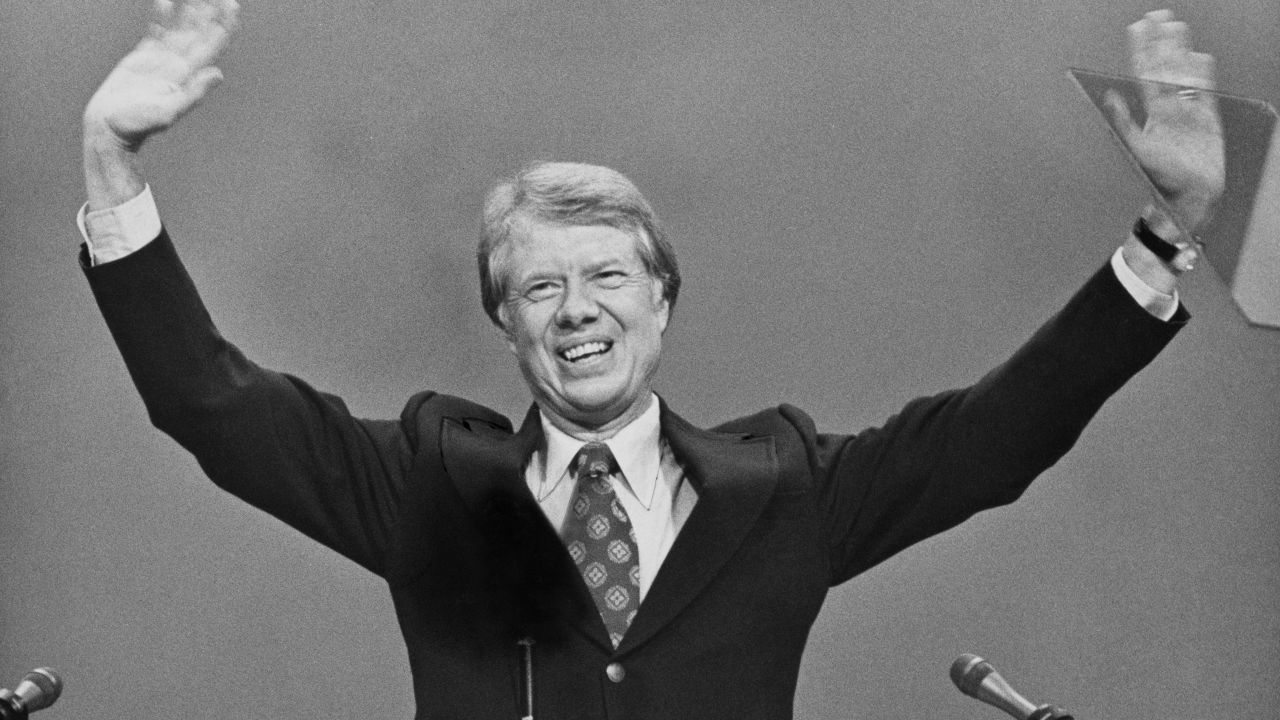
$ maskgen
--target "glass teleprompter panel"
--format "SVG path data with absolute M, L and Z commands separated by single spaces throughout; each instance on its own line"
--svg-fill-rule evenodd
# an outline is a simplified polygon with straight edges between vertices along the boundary
M 1226 166 L 1225 191 L 1214 213 L 1195 237 L 1205 258 L 1230 287 L 1237 306 L 1252 324 L 1280 329 L 1280 114 L 1266 101 L 1214 91 L 1197 90 L 1216 101 L 1222 125 Z M 1145 173 L 1118 130 L 1106 99 L 1109 93 L 1116 93 L 1126 102 L 1135 122 L 1141 125 L 1145 122 L 1144 98 L 1151 94 L 1176 93 L 1187 87 L 1078 69 L 1069 69 L 1070 76 L 1098 110 L 1127 159 L 1147 185 L 1155 201 L 1172 214 L 1185 233 L 1191 235 L 1183 221 L 1174 214 L 1153 179 Z

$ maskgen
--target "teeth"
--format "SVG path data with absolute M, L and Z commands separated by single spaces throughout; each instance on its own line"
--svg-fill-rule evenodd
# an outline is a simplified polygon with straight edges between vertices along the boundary
M 586 355 L 605 352 L 608 348 L 608 343 L 597 341 L 583 344 L 566 350 L 562 353 L 565 358 L 570 361 L 575 361 Z

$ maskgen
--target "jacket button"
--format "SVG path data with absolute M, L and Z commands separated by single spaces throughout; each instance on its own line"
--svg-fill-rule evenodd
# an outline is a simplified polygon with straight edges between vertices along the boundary
M 620 683 L 625 679 L 626 675 L 625 669 L 619 662 L 612 662 L 607 665 L 606 670 L 607 677 L 614 683 Z

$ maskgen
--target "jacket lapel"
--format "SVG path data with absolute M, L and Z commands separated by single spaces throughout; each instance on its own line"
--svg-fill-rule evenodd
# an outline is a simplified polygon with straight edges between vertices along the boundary
M 698 494 L 697 503 L 670 550 L 635 618 L 618 649 L 624 651 L 637 647 L 674 619 L 702 590 L 739 547 L 772 495 L 777 482 L 778 466 L 772 437 L 745 438 L 739 435 L 709 432 L 694 427 L 672 412 L 663 401 L 661 421 L 663 433 Z
M 606 630 L 590 594 L 556 532 L 538 506 L 524 481 L 522 469 L 543 436 L 538 413 L 534 406 L 515 435 L 488 425 L 446 420 L 442 440 L 445 467 L 462 500 L 488 542 L 495 545 L 494 564 L 527 569 L 519 578 L 502 582 L 513 603 L 534 610 L 566 604 L 557 615 L 604 649 L 610 648 Z M 618 651 L 636 648 L 672 621 L 699 593 L 736 551 L 774 493 L 778 471 L 773 439 L 711 432 L 694 427 L 661 403 L 662 432 L 697 492 L 697 503 L 669 552 Z
M 488 504 L 494 497 L 531 498 L 523 479 L 522 469 L 542 437 L 536 406 L 529 410 L 519 431 L 513 434 L 502 428 L 483 423 L 475 423 L 447 418 L 444 423 L 441 440 L 443 458 L 446 470 L 468 510 L 477 517 L 488 511 Z
M 536 406 L 530 409 L 519 431 L 513 434 L 491 426 L 446 421 L 441 439 L 445 468 L 487 546 L 484 571 L 488 576 L 486 582 L 519 638 L 529 636 L 540 639 L 554 635 L 564 622 L 602 647 L 609 647 L 608 635 L 592 598 L 557 533 L 540 508 L 524 480 L 523 468 L 543 436 Z

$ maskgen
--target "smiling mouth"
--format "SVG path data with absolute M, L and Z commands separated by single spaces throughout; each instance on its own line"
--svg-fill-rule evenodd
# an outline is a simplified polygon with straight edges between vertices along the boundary
M 574 346 L 561 350 L 558 354 L 567 361 L 573 363 L 600 356 L 606 352 L 611 348 L 613 343 L 609 341 L 594 341 Z

